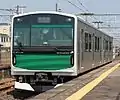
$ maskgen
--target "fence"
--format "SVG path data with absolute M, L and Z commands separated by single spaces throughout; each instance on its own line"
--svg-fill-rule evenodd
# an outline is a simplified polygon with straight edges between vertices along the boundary
M 10 48 L 1 48 L 0 55 L 0 62 L 3 66 L 10 65 L 10 57 L 11 59 L 10 52 Z
M 4 47 L 0 48 L 0 80 L 4 78 L 8 78 L 11 77 L 10 70 L 10 58 L 11 60 L 10 52 L 10 48 L 2 48 Z
M 15 81 L 12 77 L 11 79 L 11 75 L 10 60 L 11 59 L 10 52 L 10 48 L 5 48 L 1 47 L 0 50 L 0 96 L 5 94 L 9 92 L 14 90 L 14 81 Z

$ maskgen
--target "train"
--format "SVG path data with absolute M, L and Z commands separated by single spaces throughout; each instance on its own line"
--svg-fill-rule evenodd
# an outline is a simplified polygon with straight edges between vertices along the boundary
M 113 38 L 105 33 L 96 28 L 92 25 L 84 21 L 79 17 L 73 14 L 69 14 L 61 12 L 49 11 L 38 11 L 36 12 L 31 12 L 14 16 L 12 20 L 11 47 L 11 74 L 15 77 L 17 82 L 26 83 L 30 84 L 32 87 L 32 84 L 42 83 L 49 82 L 53 84 L 61 83 L 63 82 L 70 77 L 75 77 L 81 73 L 83 73 L 89 70 L 97 67 L 112 61 L 113 59 Z

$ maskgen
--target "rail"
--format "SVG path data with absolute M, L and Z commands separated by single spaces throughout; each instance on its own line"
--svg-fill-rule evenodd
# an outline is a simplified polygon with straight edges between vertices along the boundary
M 0 96 L 1 96 L 13 91 L 14 89 L 14 87 L 15 79 L 11 78 L 6 78 L 1 80 L 0 81 Z

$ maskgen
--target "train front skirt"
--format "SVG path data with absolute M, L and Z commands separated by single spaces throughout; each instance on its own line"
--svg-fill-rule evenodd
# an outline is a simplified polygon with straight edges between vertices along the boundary
M 31 86 L 30 84 L 26 83 L 15 82 L 15 89 L 25 90 L 30 91 L 35 91 Z

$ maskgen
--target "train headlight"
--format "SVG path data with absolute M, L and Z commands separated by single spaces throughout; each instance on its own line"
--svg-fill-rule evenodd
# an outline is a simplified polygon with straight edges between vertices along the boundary
M 73 58 L 72 56 L 71 63 L 73 66 Z
M 13 60 L 13 65 L 17 64 L 16 63 L 16 57 L 14 55 Z
M 71 18 L 67 18 L 66 20 L 67 22 L 71 22 L 73 20 Z
M 72 53 L 71 56 L 70 60 L 72 67 L 74 64 L 74 53 Z

